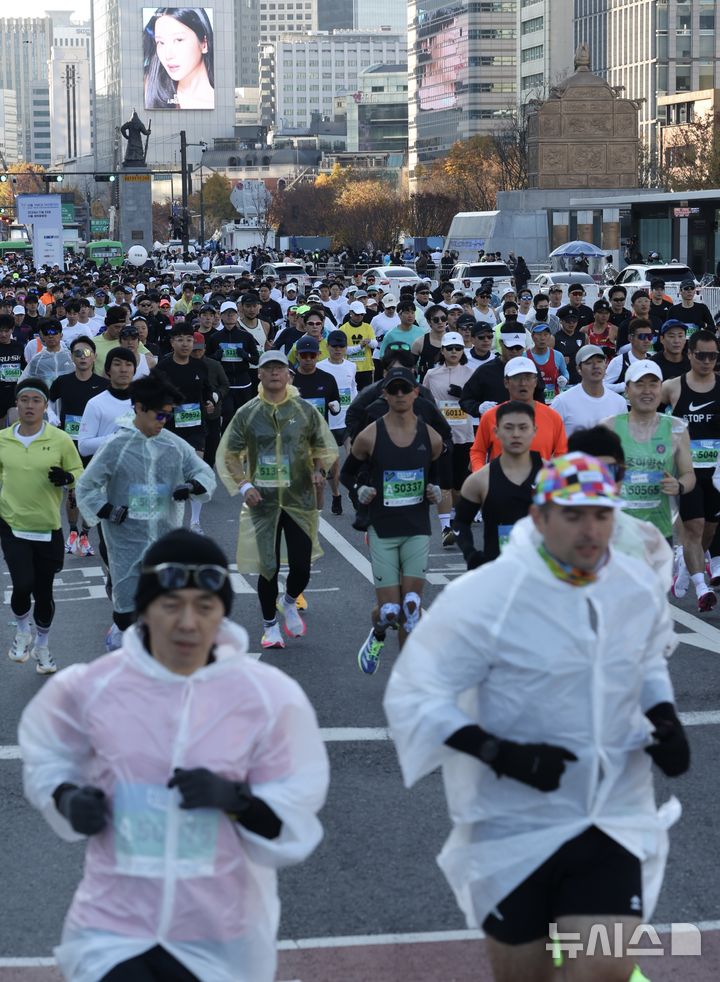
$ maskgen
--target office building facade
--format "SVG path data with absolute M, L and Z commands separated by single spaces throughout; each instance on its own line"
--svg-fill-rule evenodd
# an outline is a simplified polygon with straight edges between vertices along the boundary
M 0 89 L 14 90 L 16 96 L 18 121 L 22 132 L 21 159 L 32 162 L 32 135 L 33 84 L 47 81 L 47 64 L 52 43 L 52 23 L 49 17 L 38 18 L 2 17 L 0 23 Z
M 546 98 L 551 88 L 572 73 L 574 49 L 573 36 L 573 0 L 523 0 L 518 6 L 517 55 L 517 91 L 518 105 L 522 112 L 530 100 Z
M 406 156 L 408 140 L 407 63 L 396 65 L 375 65 L 359 72 L 357 91 L 345 97 L 345 107 L 347 122 L 347 152 L 371 153 L 380 152 L 400 153 Z
M 48 82 L 33 82 L 30 87 L 30 136 L 31 142 L 30 161 L 46 168 L 50 168 L 52 161 L 50 96 Z
M 409 133 L 409 175 L 412 188 L 418 176 L 446 153 L 455 142 L 495 130 L 499 117 L 515 111 L 517 100 L 517 9 L 519 0 L 497 0 L 493 2 L 449 3 L 440 0 L 408 0 Z
M 51 152 L 53 165 L 88 155 L 92 152 L 93 114 L 91 46 L 91 23 L 72 23 L 69 12 L 52 12 L 53 40 L 48 67 L 48 74 L 51 121 Z
M 14 90 L 0 88 L 0 168 L 18 163 L 21 159 L 22 131 L 19 123 L 17 109 L 17 98 Z

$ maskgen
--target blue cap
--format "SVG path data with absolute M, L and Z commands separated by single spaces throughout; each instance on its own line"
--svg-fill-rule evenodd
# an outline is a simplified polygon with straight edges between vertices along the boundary
M 690 325 L 677 319 L 672 318 L 665 321 L 661 326 L 660 331 L 661 335 L 670 329 L 675 328 L 679 328 L 686 332 L 689 329 Z
M 296 344 L 296 349 L 297 353 L 308 352 L 313 352 L 318 353 L 320 349 L 319 343 L 315 338 L 308 335 L 305 335 L 299 339 Z
M 535 322 L 531 328 L 531 333 L 538 333 L 544 331 L 550 331 L 550 325 L 546 322 Z

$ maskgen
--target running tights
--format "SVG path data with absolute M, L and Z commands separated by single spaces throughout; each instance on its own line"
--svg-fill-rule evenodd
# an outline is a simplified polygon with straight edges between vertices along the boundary
M 270 581 L 260 574 L 258 581 L 258 595 L 264 620 L 271 621 L 276 617 L 276 604 L 278 593 L 278 572 L 280 565 L 280 552 L 281 536 L 284 531 L 287 550 L 289 570 L 286 583 L 286 593 L 293 598 L 299 596 L 307 586 L 310 576 L 312 549 L 312 540 L 284 511 L 280 511 L 275 544 L 276 572 Z
M 136 957 L 125 961 L 119 964 L 103 977 L 102 982 L 200 982 L 197 978 L 161 946 L 156 946 Z
M 34 599 L 34 619 L 37 627 L 47 629 L 51 626 L 54 614 L 53 585 L 55 575 L 63 568 L 64 546 L 62 529 L 52 530 L 50 542 L 33 541 L 17 538 L 7 524 L 0 518 L 0 543 L 12 582 L 11 609 L 14 614 L 21 617 L 27 615 Z

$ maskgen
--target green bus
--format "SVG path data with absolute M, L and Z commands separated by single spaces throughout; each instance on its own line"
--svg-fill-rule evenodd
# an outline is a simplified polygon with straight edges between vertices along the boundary
M 85 255 L 88 260 L 94 262 L 99 265 L 106 261 L 113 266 L 122 266 L 125 256 L 124 246 L 121 241 L 103 239 L 86 243 L 85 249 Z
M 0 255 L 3 255 L 14 252 L 21 253 L 29 251 L 32 251 L 32 244 L 25 240 L 7 240 L 3 241 L 0 241 Z

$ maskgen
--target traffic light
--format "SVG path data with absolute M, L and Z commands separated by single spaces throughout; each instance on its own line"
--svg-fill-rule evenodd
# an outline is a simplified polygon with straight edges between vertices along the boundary
M 55 183 L 62 183 L 63 179 L 63 174 L 44 174 L 42 176 L 43 182 L 48 184 Z
M 113 173 L 107 173 L 103 174 L 95 174 L 93 179 L 97 182 L 114 183 L 116 180 L 116 175 Z

